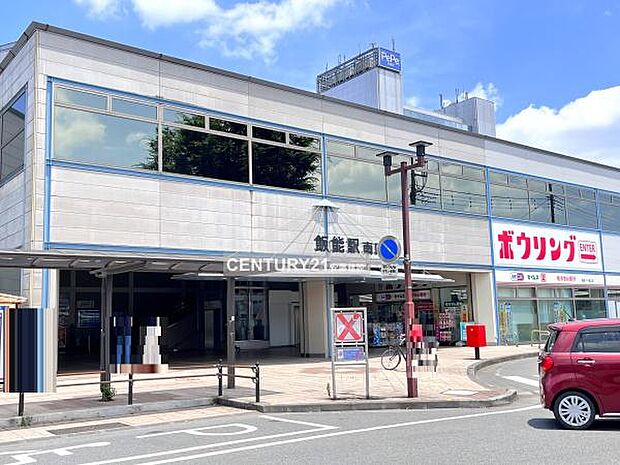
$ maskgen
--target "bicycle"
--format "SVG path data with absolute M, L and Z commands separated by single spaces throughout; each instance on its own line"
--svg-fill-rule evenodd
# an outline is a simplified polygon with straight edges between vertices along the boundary
M 385 370 L 395 370 L 399 365 L 402 359 L 406 359 L 406 355 L 402 348 L 406 341 L 405 335 L 401 333 L 399 340 L 397 344 L 391 344 L 381 355 L 381 364 Z

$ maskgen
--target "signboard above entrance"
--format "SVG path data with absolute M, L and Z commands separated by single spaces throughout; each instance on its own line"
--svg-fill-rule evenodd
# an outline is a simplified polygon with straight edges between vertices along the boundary
M 551 285 L 559 287 L 568 286 L 604 286 L 604 275 L 594 274 L 566 273 L 544 272 L 510 271 L 501 270 L 496 272 L 496 282 L 500 285 L 531 285 L 535 284 L 542 285 Z
M 593 271 L 602 271 L 602 266 L 600 239 L 598 234 L 583 231 L 557 228 L 548 228 L 517 223 L 493 222 L 493 241 L 495 265 L 503 267 L 513 267 L 555 269 L 569 269 Z

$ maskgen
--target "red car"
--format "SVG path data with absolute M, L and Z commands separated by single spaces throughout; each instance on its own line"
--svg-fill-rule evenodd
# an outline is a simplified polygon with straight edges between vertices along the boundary
M 544 407 L 553 411 L 556 419 L 566 429 L 584 429 L 591 426 L 597 416 L 613 413 L 620 413 L 620 319 L 607 319 L 603 320 L 587 320 L 549 325 L 550 336 L 544 349 L 539 356 L 538 365 L 541 400 Z

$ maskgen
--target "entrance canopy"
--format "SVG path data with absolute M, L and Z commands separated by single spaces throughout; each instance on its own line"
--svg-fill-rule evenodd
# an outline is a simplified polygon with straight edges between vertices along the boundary
M 74 270 L 84 270 L 93 272 L 97 274 L 113 274 L 134 271 L 179 273 L 221 271 L 221 262 L 186 256 L 172 257 L 152 254 L 137 254 L 125 255 L 85 252 L 84 253 L 55 251 L 38 251 L 0 250 L 0 268 L 9 268 L 51 269 Z

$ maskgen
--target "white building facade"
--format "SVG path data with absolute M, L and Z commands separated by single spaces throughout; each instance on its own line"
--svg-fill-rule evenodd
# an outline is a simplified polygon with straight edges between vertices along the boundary
M 491 344 L 529 341 L 551 321 L 614 315 L 620 305 L 620 170 L 597 164 L 349 103 L 33 22 L 0 64 L 0 105 L 3 121 L 0 181 L 0 249 L 69 253 L 202 258 L 215 269 L 209 276 L 137 272 L 115 277 L 114 312 L 168 317 L 177 333 L 168 344 L 182 350 L 221 350 L 225 337 L 226 281 L 218 276 L 230 258 L 327 258 L 332 262 L 377 265 L 376 244 L 385 235 L 401 236 L 399 185 L 392 179 L 386 182 L 378 155 L 385 150 L 411 157 L 411 141 L 430 141 L 428 168 L 413 175 L 411 230 L 417 309 L 426 334 L 448 344 L 460 341 L 460 322 L 473 321 L 485 324 Z M 289 275 L 237 277 L 234 292 L 235 306 L 235 339 L 242 350 L 293 345 L 303 355 L 327 355 L 330 306 L 368 305 L 372 342 L 379 347 L 400 330 L 402 289 L 398 282 L 334 273 L 312 278 Z M 60 351 L 92 354 L 101 297 L 96 278 L 86 272 L 51 270 L 2 271 L 2 286 L 26 296 L 31 303 L 57 315 Z

